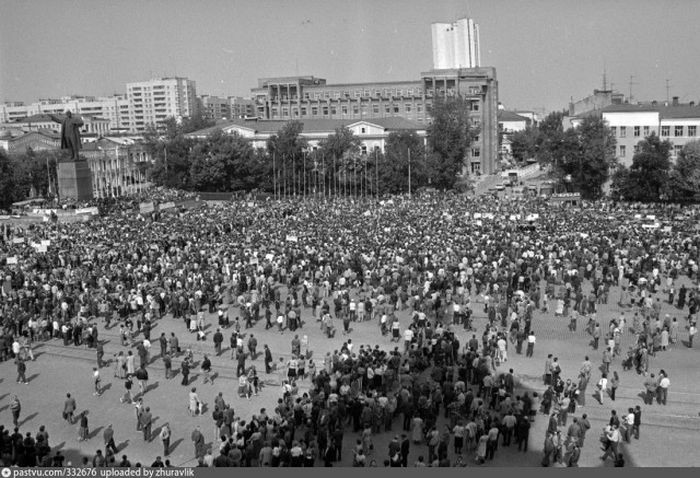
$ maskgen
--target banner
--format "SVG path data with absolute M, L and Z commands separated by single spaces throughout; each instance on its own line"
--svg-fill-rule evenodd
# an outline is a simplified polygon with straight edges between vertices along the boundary
M 87 208 L 83 208 L 77 209 L 75 210 L 75 214 L 83 214 L 98 215 L 99 211 L 97 207 L 89 207 Z
M 289 242 L 298 242 L 298 237 L 295 235 L 287 235 L 286 237 L 286 241 Z
M 14 238 L 12 241 L 13 244 L 23 244 L 25 241 L 25 239 L 23 238 Z
M 140 213 L 145 214 L 153 212 L 155 209 L 154 203 L 152 202 L 145 202 L 139 204 L 139 209 Z
M 18 262 L 17 257 L 15 256 L 11 257 L 8 257 L 6 263 L 7 261 L 7 265 L 16 265 Z
M 163 211 L 164 210 L 172 209 L 176 207 L 174 202 L 166 202 L 159 205 L 159 210 Z

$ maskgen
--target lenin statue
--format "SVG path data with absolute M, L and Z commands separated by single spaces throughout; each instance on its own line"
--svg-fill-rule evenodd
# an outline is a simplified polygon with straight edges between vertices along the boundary
M 81 147 L 80 132 L 80 128 L 84 123 L 80 117 L 73 117 L 71 111 L 66 110 L 65 115 L 56 115 L 50 114 L 48 115 L 53 121 L 61 124 L 61 150 L 69 149 L 70 153 L 70 161 L 79 161 L 79 151 Z

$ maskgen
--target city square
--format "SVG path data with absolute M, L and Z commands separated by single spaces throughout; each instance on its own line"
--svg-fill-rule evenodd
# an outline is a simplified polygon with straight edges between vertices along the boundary
M 122 8 L 40 0 L 12 6 L 1 19 L 0 87 L 0 468 L 15 468 L 146 468 L 471 467 L 667 468 L 699 466 L 695 444 L 700 427 L 697 321 L 700 303 L 700 102 L 694 75 L 668 35 L 650 40 L 611 21 L 657 31 L 688 29 L 688 48 L 700 51 L 692 29 L 697 16 L 668 2 L 620 0 L 603 9 L 548 1 L 533 4 L 415 0 L 347 3 L 297 0 L 292 4 L 239 0 L 215 6 L 126 0 Z M 77 19 L 80 25 L 58 40 L 52 33 L 55 21 Z M 56 43 L 60 52 L 34 47 Z

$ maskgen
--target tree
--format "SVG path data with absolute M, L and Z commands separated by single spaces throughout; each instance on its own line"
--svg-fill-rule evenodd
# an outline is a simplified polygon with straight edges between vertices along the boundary
M 603 194 L 603 186 L 610 177 L 610 173 L 616 164 L 615 151 L 615 138 L 601 117 L 588 116 L 575 128 L 570 128 L 560 134 L 556 130 L 548 136 L 558 138 L 556 145 L 550 141 L 545 156 L 551 154 L 553 158 L 553 173 L 558 182 L 579 192 L 584 199 L 599 199 Z
M 189 174 L 192 189 L 199 191 L 221 192 L 228 191 L 249 190 L 256 187 L 250 183 L 255 181 L 254 175 L 250 173 L 255 170 L 255 153 L 249 143 L 238 134 L 227 135 L 220 131 L 216 131 L 205 140 L 198 141 L 192 149 Z
M 357 168 L 365 165 L 365 162 L 360 159 L 361 141 L 351 130 L 346 127 L 340 127 L 335 130 L 335 132 L 319 143 L 322 159 L 329 173 L 328 176 L 331 182 L 331 191 L 338 193 L 340 188 L 347 192 L 348 185 L 351 191 L 354 183 L 354 179 L 358 172 Z
M 190 175 L 190 153 L 195 141 L 179 135 L 174 138 L 169 140 L 158 140 L 154 142 L 147 143 L 155 162 L 152 175 L 152 179 L 155 184 L 172 188 L 189 190 L 191 188 Z
M 510 136 L 511 147 L 513 158 L 518 162 L 524 162 L 532 158 L 537 159 L 537 155 L 539 150 L 539 146 L 541 141 L 541 134 L 539 128 L 533 125 L 527 125 L 524 130 L 514 132 Z
M 379 171 L 380 191 L 384 194 L 390 194 L 403 193 L 409 191 L 409 153 L 410 155 L 410 167 L 411 187 L 413 191 L 420 187 L 427 186 L 429 176 L 425 158 L 425 148 L 423 140 L 413 131 L 399 131 L 390 133 L 386 141 L 385 153 L 378 165 Z
M 679 202 L 697 201 L 700 197 L 700 141 L 696 140 L 688 143 L 683 147 L 678 158 L 669 175 L 669 185 L 668 189 L 672 200 Z
M 667 140 L 663 141 L 653 132 L 651 135 L 638 143 L 631 167 L 616 174 L 614 187 L 622 198 L 632 201 L 649 202 L 656 202 L 667 198 L 670 164 L 670 152 L 673 145 Z
M 303 131 L 303 123 L 299 121 L 290 121 L 285 123 L 278 133 L 270 137 L 267 142 L 267 148 L 269 156 L 273 163 L 275 177 L 278 191 L 283 192 L 287 195 L 287 188 L 289 184 L 289 191 L 296 193 L 298 181 L 299 171 L 303 169 L 303 154 L 308 145 L 307 140 L 301 135 Z
M 428 129 L 429 160 L 431 181 L 434 187 L 442 189 L 449 189 L 453 188 L 458 178 L 458 174 L 462 173 L 469 148 L 473 138 L 478 133 L 471 123 L 469 117 L 469 104 L 462 96 L 436 99 L 431 111 L 432 122 Z

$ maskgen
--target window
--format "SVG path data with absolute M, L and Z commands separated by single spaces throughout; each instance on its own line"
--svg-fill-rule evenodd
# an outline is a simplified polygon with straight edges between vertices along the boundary
M 626 155 L 626 146 L 624 145 L 620 145 L 619 148 L 619 156 L 621 157 L 625 157 Z
M 695 137 L 697 129 L 696 131 L 697 126 L 688 126 L 688 136 L 691 137 Z
M 479 111 L 480 108 L 479 103 L 478 101 L 474 101 L 470 102 L 470 110 L 473 111 Z
M 285 117 L 289 115 L 289 109 L 287 107 L 283 107 L 281 111 L 282 111 L 282 116 Z
M 391 105 L 389 104 L 385 104 L 385 113 L 388 114 L 391 112 Z
M 393 108 L 394 113 L 399 113 L 400 109 L 400 106 L 397 104 L 395 104 Z
M 359 105 L 355 104 L 353 106 L 353 114 L 355 115 L 359 114 Z
M 332 115 L 336 115 L 337 113 L 337 107 L 335 106 L 331 106 L 331 113 Z
M 661 135 L 662 137 L 666 137 L 670 136 L 670 126 L 662 126 L 661 129 Z
M 675 126 L 674 131 L 674 136 L 677 137 L 682 137 L 684 128 L 683 126 Z
M 471 156 L 474 157 L 480 157 L 480 149 L 478 148 L 472 148 L 471 151 Z
M 614 137 L 617 137 L 617 128 L 616 126 L 612 126 L 611 129 L 612 133 Z
M 634 126 L 634 130 L 633 131 L 634 137 L 639 137 L 641 133 L 640 128 L 641 130 L 640 126 Z
M 318 114 L 318 107 L 313 106 L 311 109 L 311 115 L 313 116 L 317 116 Z
M 342 115 L 347 115 L 348 113 L 348 106 L 346 105 L 342 105 L 341 107 L 341 111 Z
M 626 128 L 625 126 L 621 126 L 620 129 L 620 136 L 621 138 L 625 138 L 626 136 Z
M 650 134 L 650 127 L 648 126 L 644 126 L 643 129 L 643 133 L 644 137 L 648 137 Z
M 305 107 L 301 107 L 301 116 L 306 116 L 307 114 L 307 108 Z
M 366 129 L 365 127 L 361 127 L 361 133 L 364 134 L 366 133 Z
M 295 117 L 299 117 L 299 110 L 297 108 L 293 108 L 292 110 L 294 118 Z
M 324 117 L 325 116 L 327 116 L 329 114 L 329 110 L 328 106 L 324 106 L 322 109 Z
M 474 136 L 473 141 L 473 142 L 478 143 L 480 141 L 480 137 L 481 136 L 478 135 Z
M 406 113 L 410 113 L 412 110 L 412 105 L 410 103 L 406 103 L 404 106 L 404 110 Z
M 416 105 L 416 110 L 418 113 L 422 113 L 423 109 L 423 105 L 419 103 L 419 104 Z
M 673 153 L 675 157 L 679 157 L 680 153 L 681 153 L 682 147 L 681 145 L 674 145 L 674 151 Z
M 379 104 L 373 104 L 372 107 L 373 114 L 379 114 Z

